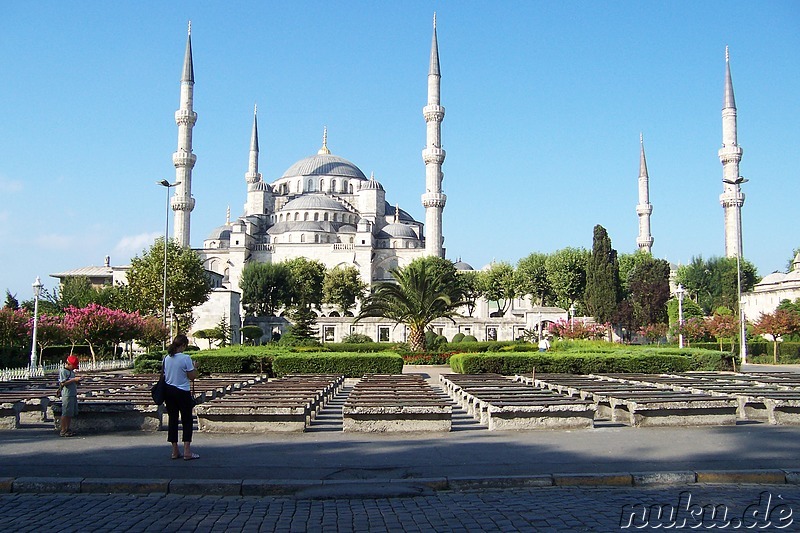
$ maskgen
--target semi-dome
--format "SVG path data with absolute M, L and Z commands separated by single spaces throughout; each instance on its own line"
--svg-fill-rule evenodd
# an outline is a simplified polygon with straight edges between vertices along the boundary
M 305 194 L 288 202 L 283 206 L 282 210 L 322 209 L 326 210 L 347 211 L 347 210 L 342 204 L 331 198 L 323 195 L 315 194 Z
M 230 240 L 231 230 L 231 226 L 227 224 L 218 227 L 211 231 L 206 240 Z
M 460 259 L 454 263 L 454 266 L 456 270 L 461 271 L 473 271 L 474 269 L 472 266 L 467 263 L 462 261 Z
M 329 176 L 362 180 L 368 180 L 363 172 L 353 163 L 341 157 L 330 154 L 319 153 L 300 160 L 295 163 L 285 171 L 281 178 L 288 178 L 314 176 Z
M 393 223 L 382 228 L 380 237 L 385 238 L 387 236 L 393 238 L 410 238 L 417 239 L 417 235 L 411 227 L 405 224 Z
M 779 283 L 783 281 L 787 274 L 780 272 L 773 272 L 763 278 L 759 285 L 764 285 L 768 284 Z

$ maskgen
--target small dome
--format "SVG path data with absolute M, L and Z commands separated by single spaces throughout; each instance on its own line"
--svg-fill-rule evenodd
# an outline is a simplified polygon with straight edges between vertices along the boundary
M 408 213 L 402 209 L 398 207 L 391 205 L 387 202 L 385 204 L 385 214 L 388 216 L 394 216 L 397 212 L 397 220 L 402 221 L 415 222 L 414 218 Z
M 230 240 L 231 232 L 231 225 L 224 225 L 216 228 L 209 234 L 206 240 Z
M 779 283 L 782 282 L 787 275 L 781 272 L 774 272 L 762 278 L 762 281 L 758 284 L 759 286 L 763 285 Z
M 272 192 L 270 185 L 263 181 L 259 181 L 250 185 L 249 188 L 250 191 L 268 192 Z
M 331 154 L 319 153 L 300 160 L 287 169 L 282 176 L 282 178 L 289 178 L 301 176 L 332 176 L 346 178 L 365 180 L 367 179 L 363 172 L 353 163 L 343 158 Z
M 363 184 L 362 185 L 360 190 L 384 190 L 384 188 L 377 180 L 371 179 Z
M 352 225 L 348 224 L 343 224 L 345 225 L 340 226 L 338 230 L 339 233 L 356 233 L 356 227 Z
M 315 194 L 305 194 L 294 199 L 288 202 L 283 206 L 282 210 L 324 209 L 324 210 L 347 211 L 343 205 L 335 200 L 326 196 Z
M 462 261 L 459 259 L 458 261 L 454 263 L 454 266 L 456 270 L 461 271 L 473 271 L 474 269 L 472 266 L 467 263 Z
M 393 223 L 383 227 L 379 235 L 379 238 L 385 238 L 389 237 L 394 238 L 409 238 L 418 239 L 417 235 L 409 225 L 397 223 Z

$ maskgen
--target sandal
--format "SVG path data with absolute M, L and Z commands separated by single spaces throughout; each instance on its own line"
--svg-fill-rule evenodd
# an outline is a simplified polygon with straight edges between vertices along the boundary
M 183 459 L 186 461 L 194 460 L 200 458 L 199 454 L 193 453 L 189 456 L 185 456 Z
M 64 431 L 66 432 L 61 432 L 60 435 L 62 437 L 71 437 L 75 436 L 75 433 L 71 431 Z
M 175 460 L 183 458 L 183 454 L 182 456 L 180 453 L 177 455 L 172 455 L 171 458 L 173 460 Z

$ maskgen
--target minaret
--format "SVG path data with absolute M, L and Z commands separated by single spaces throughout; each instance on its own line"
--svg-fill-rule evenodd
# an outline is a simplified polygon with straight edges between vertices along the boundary
M 643 144 L 643 137 L 640 133 L 640 168 L 638 182 L 638 202 L 636 209 L 639 219 L 639 234 L 637 240 L 637 244 L 638 248 L 650 253 L 654 240 L 651 234 L 650 223 L 650 217 L 653 210 L 653 207 L 649 200 L 649 178 Z
M 728 47 L 726 45 L 726 67 L 724 97 L 722 112 L 722 130 L 723 144 L 718 154 L 723 167 L 723 192 L 720 196 L 720 202 L 724 210 L 725 257 L 741 257 L 742 253 L 741 216 L 741 208 L 745 200 L 745 196 L 739 188 L 744 179 L 739 176 L 739 163 L 742 157 L 743 149 L 738 145 L 737 136 L 737 111 L 735 103 L 730 67 Z
M 258 140 L 257 113 L 257 106 L 254 106 L 254 114 L 249 155 L 248 171 L 245 175 L 248 190 L 247 201 L 245 205 L 245 216 L 253 215 L 266 214 L 271 210 L 270 204 L 271 192 L 271 187 L 262 180 L 262 176 L 258 168 L 259 149 Z
M 442 214 L 446 201 L 446 197 L 442 192 L 441 186 L 443 175 L 441 168 L 447 154 L 441 147 L 441 124 L 445 114 L 445 109 L 440 104 L 440 84 L 441 80 L 436 27 L 436 17 L 434 13 L 433 24 L 433 32 L 428 80 L 428 97 L 427 104 L 423 109 L 423 113 L 427 126 L 427 136 L 426 147 L 422 152 L 422 156 L 426 170 L 426 190 L 421 199 L 426 211 L 425 219 L 426 223 L 425 255 L 443 257 Z
M 178 149 L 173 155 L 173 162 L 176 169 L 176 182 L 179 183 L 171 200 L 171 206 L 174 212 L 174 239 L 180 245 L 187 248 L 190 244 L 190 214 L 196 204 L 191 195 L 191 184 L 192 170 L 196 161 L 196 157 L 192 152 L 192 130 L 198 116 L 193 110 L 193 93 L 194 79 L 191 42 L 191 22 L 189 22 L 186 48 L 181 81 L 180 107 L 175 114 L 175 119 L 178 126 Z

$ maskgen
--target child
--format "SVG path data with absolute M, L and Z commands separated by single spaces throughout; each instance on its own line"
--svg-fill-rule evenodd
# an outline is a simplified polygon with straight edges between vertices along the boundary
M 74 372 L 79 366 L 79 361 L 76 356 L 72 355 L 67 357 L 64 367 L 59 371 L 59 385 L 61 390 L 62 412 L 60 422 L 60 437 L 71 437 L 76 434 L 70 430 L 71 419 L 76 416 L 78 411 L 77 398 L 77 384 L 82 379 L 76 376 Z

